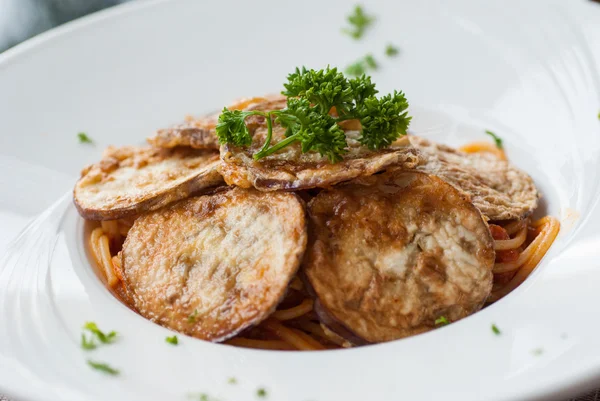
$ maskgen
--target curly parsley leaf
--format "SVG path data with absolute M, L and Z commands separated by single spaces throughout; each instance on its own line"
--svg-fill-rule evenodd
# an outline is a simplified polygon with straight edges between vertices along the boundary
M 99 341 L 104 344 L 109 344 L 115 341 L 117 336 L 117 332 L 113 331 L 106 334 L 98 328 L 95 322 L 86 322 L 83 328 L 89 331 L 98 338 Z
M 385 53 L 388 57 L 392 57 L 396 56 L 399 52 L 399 49 L 393 45 L 392 44 L 388 44 L 385 49 Z
M 435 320 L 434 324 L 437 326 L 440 326 L 447 325 L 451 322 L 444 316 L 441 316 Z
M 389 146 L 402 135 L 405 135 L 411 119 L 407 113 L 408 103 L 403 93 L 395 91 L 393 94 L 389 94 L 380 98 L 370 97 L 364 100 L 357 113 L 359 117 L 362 127 L 361 135 L 358 140 L 370 149 L 375 150 Z
M 80 143 L 93 143 L 92 139 L 84 132 L 79 132 L 77 135 L 78 139 Z
M 287 138 L 270 148 L 262 150 L 255 155 L 255 159 L 259 159 L 275 152 L 293 142 L 299 141 L 303 154 L 312 150 L 319 152 L 320 155 L 325 156 L 333 163 L 341 160 L 342 156 L 346 151 L 347 145 L 345 133 L 334 118 L 327 114 L 322 113 L 318 107 L 312 106 L 308 99 L 296 98 L 289 98 L 287 108 L 278 112 L 276 120 L 282 126 L 286 129 L 286 134 Z
M 361 107 L 366 99 L 374 97 L 378 92 L 375 85 L 371 81 L 371 77 L 363 75 L 363 76 L 349 80 L 350 86 L 351 87 L 356 107 Z
M 286 137 L 290 137 L 293 135 L 302 127 L 310 124 L 309 120 L 310 118 L 308 114 L 315 113 L 315 108 L 313 107 L 308 99 L 298 98 L 288 98 L 286 109 L 282 110 L 277 113 L 275 122 L 286 128 Z
M 170 337 L 166 337 L 165 340 L 168 343 L 174 345 L 178 345 L 178 337 L 175 335 L 174 335 Z
M 374 22 L 375 18 L 372 16 L 365 14 L 365 13 L 361 5 L 356 5 L 352 13 L 347 18 L 348 23 L 351 25 L 351 28 L 347 28 L 343 29 L 343 32 L 349 35 L 353 38 L 358 40 L 363 36 L 367 28 Z
M 281 93 L 288 97 L 302 97 L 320 108 L 321 113 L 328 113 L 332 107 L 336 107 L 337 113 L 343 113 L 351 107 L 353 99 L 352 94 L 352 90 L 346 77 L 335 68 L 329 68 L 318 70 L 308 70 L 304 67 L 301 69 L 296 68 L 295 73 L 289 74 L 287 78 L 288 82 L 284 84 L 285 90 Z
M 295 134 L 302 145 L 302 152 L 305 153 L 311 150 L 317 151 L 321 156 L 325 156 L 333 163 L 337 162 L 342 160 L 342 155 L 346 153 L 347 144 L 345 132 L 343 130 L 334 119 L 326 115 L 311 113 L 310 125 L 301 128 Z
M 238 146 L 248 146 L 252 143 L 252 138 L 246 125 L 245 124 L 245 118 L 254 113 L 237 110 L 230 110 L 225 107 L 219 116 L 215 131 L 220 144 L 231 143 Z
M 491 136 L 494 141 L 497 148 L 499 149 L 503 149 L 503 140 L 494 133 L 492 131 L 486 130 L 485 133 Z
M 120 374 L 120 371 L 109 366 L 108 364 L 100 362 L 95 362 L 91 360 L 87 360 L 88 365 L 95 369 L 105 373 L 111 375 L 115 376 Z

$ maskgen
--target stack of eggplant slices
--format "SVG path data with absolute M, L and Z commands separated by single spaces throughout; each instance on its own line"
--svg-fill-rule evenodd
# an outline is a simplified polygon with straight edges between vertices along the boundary
M 372 124 L 369 116 L 345 119 L 339 106 L 328 111 L 335 124 L 312 136 L 304 128 L 303 112 L 314 126 L 332 124 L 327 116 L 319 117 L 313 101 L 303 103 L 288 94 L 239 100 L 218 114 L 188 119 L 182 124 L 157 131 L 145 147 L 108 147 L 101 161 L 85 168 L 74 190 L 74 202 L 80 215 L 108 237 L 111 262 L 117 280 L 109 284 L 124 303 L 147 319 L 178 332 L 208 341 L 280 349 L 303 349 L 293 334 L 316 349 L 357 346 L 400 339 L 437 328 L 440 320 L 455 322 L 481 309 L 491 295 L 496 254 L 490 228 L 490 222 L 522 221 L 537 208 L 539 194 L 530 176 L 490 153 L 465 153 L 405 132 L 408 125 L 392 127 L 394 140 L 373 147 L 360 125 Z M 339 144 L 339 129 L 345 136 Z

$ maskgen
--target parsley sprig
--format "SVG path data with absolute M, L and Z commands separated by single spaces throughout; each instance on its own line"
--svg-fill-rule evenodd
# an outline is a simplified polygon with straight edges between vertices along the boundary
M 376 70 L 379 66 L 372 54 L 367 54 L 367 55 L 351 64 L 346 68 L 345 73 L 348 75 L 356 77 L 365 74 L 369 70 Z
M 502 150 L 503 148 L 503 140 L 493 132 L 488 130 L 486 130 L 485 133 L 490 136 L 492 137 L 497 148 Z
M 113 368 L 107 364 L 102 362 L 96 362 L 91 360 L 87 360 L 88 365 L 94 369 L 98 370 L 107 374 L 115 376 L 120 374 L 120 371 L 114 368 Z
M 99 329 L 96 323 L 92 322 L 86 322 L 83 328 L 91 332 L 101 343 L 105 344 L 109 344 L 115 341 L 117 336 L 117 332 L 111 330 L 109 333 L 105 333 Z M 82 337 L 82 345 L 83 343 L 83 335 Z
M 178 345 L 178 337 L 175 335 L 174 335 L 170 337 L 167 336 L 165 339 L 166 342 L 173 345 Z
M 282 94 L 287 96 L 287 107 L 281 110 L 265 111 L 244 111 L 224 109 L 219 117 L 216 132 L 221 144 L 232 144 L 238 146 L 249 146 L 253 141 L 244 119 L 252 115 L 264 116 L 267 124 L 267 135 L 262 148 L 252 156 L 256 161 L 276 152 L 295 142 L 299 142 L 303 153 L 314 151 L 327 158 L 333 163 L 342 160 L 348 146 L 344 130 L 339 126 L 340 122 L 348 120 L 358 120 L 362 128 L 358 141 L 373 151 L 389 146 L 401 135 L 405 135 L 411 119 L 407 114 L 408 102 L 402 92 L 395 92 L 379 98 L 375 96 L 378 92 L 370 77 L 365 75 L 350 80 L 335 68 L 329 68 L 318 70 L 308 70 L 303 67 L 288 75 Z M 286 138 L 272 145 L 273 121 L 286 129 Z
M 352 13 L 347 18 L 348 23 L 351 25 L 351 29 L 343 29 L 343 32 L 349 35 L 353 38 L 358 40 L 363 36 L 366 29 L 374 22 L 375 18 L 372 16 L 365 14 L 364 10 L 360 5 L 356 5 Z
M 388 57 L 392 57 L 396 56 L 399 52 L 399 49 L 393 45 L 392 44 L 388 44 L 385 49 L 385 53 Z
M 93 143 L 92 139 L 84 132 L 79 132 L 77 135 L 80 143 Z

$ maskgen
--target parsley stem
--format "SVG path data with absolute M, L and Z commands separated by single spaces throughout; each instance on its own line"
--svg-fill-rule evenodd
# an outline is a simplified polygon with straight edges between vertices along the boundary
M 273 130 L 272 125 L 271 112 L 269 112 L 264 115 L 266 119 L 268 132 L 267 130 L 267 136 L 264 144 L 260 151 L 256 154 L 259 154 L 263 152 L 266 152 L 270 145 L 272 137 L 272 132 Z M 255 154 L 255 158 L 256 160 L 256 156 Z
M 294 142 L 298 140 L 298 136 L 299 135 L 295 134 L 279 142 L 271 147 L 267 149 L 262 149 L 258 152 L 254 154 L 253 158 L 256 160 L 263 158 L 272 154 Z

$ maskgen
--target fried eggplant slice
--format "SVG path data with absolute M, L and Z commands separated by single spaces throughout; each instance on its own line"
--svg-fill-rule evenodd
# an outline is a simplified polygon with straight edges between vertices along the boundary
M 317 300 L 315 308 L 322 322 L 339 335 L 356 345 L 394 340 L 424 332 L 433 329 L 437 318 L 444 316 L 452 322 L 479 311 L 492 289 L 492 272 L 495 256 L 493 240 L 489 230 L 480 213 L 463 194 L 437 177 L 423 173 L 391 170 L 381 174 L 365 177 L 320 193 L 309 204 L 311 242 L 308 247 L 303 271 Z
M 411 135 L 408 140 L 420 151 L 421 163 L 417 170 L 436 175 L 469 195 L 473 203 L 488 219 L 497 221 L 523 218 L 531 214 L 538 206 L 539 194 L 531 177 L 508 162 L 498 159 L 492 155 L 483 153 L 477 154 L 472 154 L 461 152 L 453 148 Z
M 135 308 L 145 317 L 168 328 L 208 341 L 220 342 L 265 319 L 273 312 L 285 293 L 290 281 L 296 273 L 305 250 L 307 239 L 305 214 L 302 202 L 296 195 L 288 193 L 269 193 L 235 188 L 224 192 L 188 199 L 138 218 L 127 236 L 122 253 L 124 282 Z
M 358 177 L 371 175 L 392 166 L 399 166 L 406 169 L 416 167 L 419 157 L 406 138 L 397 142 L 389 148 L 373 151 L 366 148 L 358 141 L 359 131 L 351 130 L 346 132 L 349 149 L 340 162 L 332 164 L 326 157 L 314 152 L 302 153 L 300 143 L 294 143 L 271 155 L 257 161 L 253 159 L 253 154 L 260 150 L 265 140 L 267 131 L 263 118 L 259 125 L 249 126 L 249 130 L 252 136 L 252 144 L 246 148 L 226 144 L 221 146 L 221 156 L 223 163 L 219 166 L 219 170 L 228 184 L 248 188 L 253 187 L 264 191 L 287 190 L 299 190 L 313 188 L 326 188 Z M 276 143 L 285 138 L 285 129 L 274 123 L 272 143 Z
M 198 149 L 208 149 L 219 150 L 219 142 L 215 132 L 215 128 L 221 111 L 201 118 L 188 118 L 184 123 L 175 125 L 165 129 L 161 129 L 156 132 L 154 136 L 147 139 L 148 143 L 155 147 L 168 148 L 172 148 L 178 146 L 187 146 Z M 227 107 L 232 110 L 254 110 L 267 111 L 283 109 L 286 105 L 286 98 L 281 95 L 269 95 L 262 97 L 256 97 L 248 99 L 241 99 Z
M 181 148 L 173 149 L 163 149 L 127 146 L 120 148 L 109 147 L 100 162 L 85 168 L 74 188 L 74 202 L 81 216 L 89 220 L 112 220 L 134 216 L 146 211 L 155 210 L 168 204 L 223 183 L 222 178 L 216 169 L 220 163 L 219 156 L 213 151 L 207 151 Z
M 215 127 L 218 114 L 204 118 L 189 120 L 184 123 L 175 125 L 169 128 L 157 130 L 154 136 L 147 139 L 147 142 L 154 147 L 167 148 L 173 148 L 179 146 L 187 146 L 198 149 L 209 149 L 218 150 L 219 146 L 218 139 L 215 133 Z

